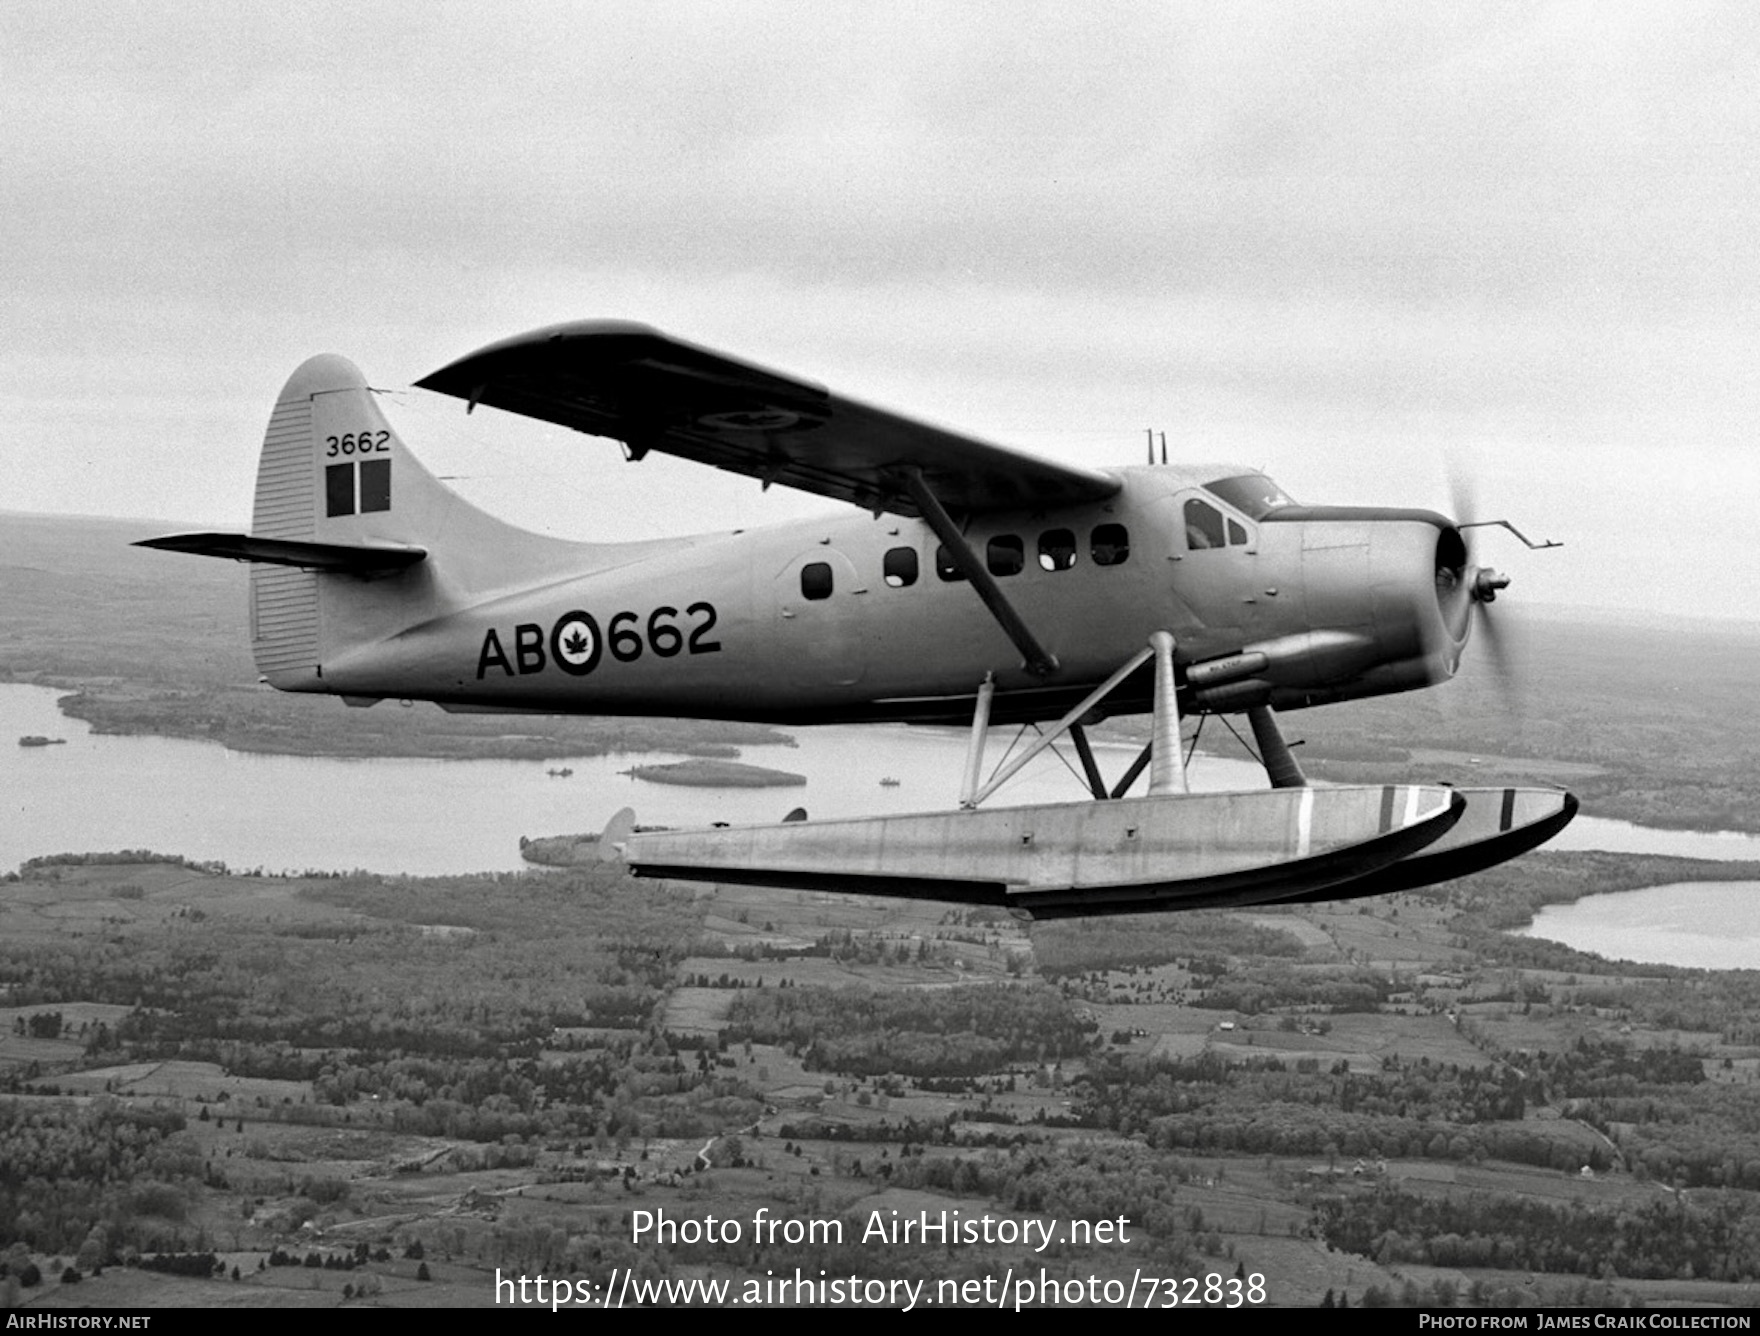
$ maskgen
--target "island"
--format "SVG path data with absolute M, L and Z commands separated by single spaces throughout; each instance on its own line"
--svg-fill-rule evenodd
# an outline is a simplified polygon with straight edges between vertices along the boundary
M 702 787 L 739 788 L 794 787 L 806 785 L 805 775 L 740 762 L 711 759 L 694 759 L 664 764 L 639 765 L 622 772 L 635 779 L 658 783 Z

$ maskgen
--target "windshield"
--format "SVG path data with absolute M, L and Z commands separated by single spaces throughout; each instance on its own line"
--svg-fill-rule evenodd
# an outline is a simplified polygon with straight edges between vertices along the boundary
M 1204 483 L 1204 488 L 1256 521 L 1272 510 L 1296 504 L 1279 486 L 1263 474 L 1251 473 Z

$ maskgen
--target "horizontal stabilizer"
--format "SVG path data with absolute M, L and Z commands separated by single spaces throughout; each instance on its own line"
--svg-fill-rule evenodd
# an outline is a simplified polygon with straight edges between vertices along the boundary
M 266 538 L 240 534 L 206 532 L 172 535 L 140 541 L 133 545 L 163 550 L 320 571 L 366 575 L 393 572 L 417 564 L 427 557 L 426 549 L 413 546 L 346 544 Z

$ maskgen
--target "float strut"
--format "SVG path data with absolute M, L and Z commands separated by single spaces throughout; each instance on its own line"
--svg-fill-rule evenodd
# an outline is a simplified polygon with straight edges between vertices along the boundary
M 991 706 L 995 690 L 993 673 L 987 672 L 977 694 L 959 803 L 962 808 L 974 806 L 974 796 L 977 790 L 985 748 Z
M 1145 646 L 1099 686 L 1011 760 L 1002 765 L 989 781 L 961 803 L 962 808 L 975 808 L 1041 752 L 1052 744 L 1105 698 L 1151 657 L 1151 649 Z
M 1082 725 L 1078 722 L 1070 725 L 1069 732 L 1083 767 L 1088 784 L 1095 800 L 1106 801 L 1110 796 Z
M 1112 789 L 1110 796 L 1114 800 L 1123 798 L 1150 762 L 1153 750 L 1152 742 L 1143 747 L 1126 772 Z
M 1308 787 L 1308 781 L 1281 733 L 1272 710 L 1269 706 L 1256 706 L 1248 709 L 1247 714 L 1263 764 L 1273 788 Z
M 1167 631 L 1157 631 L 1148 638 L 1154 657 L 1153 749 L 1150 766 L 1150 796 L 1188 793 L 1180 736 L 1180 724 L 1173 658 L 1175 647 L 1174 637 Z

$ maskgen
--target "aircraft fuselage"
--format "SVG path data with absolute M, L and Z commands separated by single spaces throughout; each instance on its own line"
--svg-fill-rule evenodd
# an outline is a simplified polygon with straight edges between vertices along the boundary
M 922 520 L 852 515 L 629 549 L 592 548 L 593 570 L 573 577 L 550 571 L 530 586 L 467 600 L 449 586 L 445 551 L 391 577 L 319 576 L 359 585 L 349 601 L 432 607 L 437 615 L 367 644 L 347 625 L 326 626 L 325 641 L 347 647 L 304 689 L 560 713 L 695 716 L 799 723 L 859 720 L 953 720 L 968 716 L 978 683 L 993 675 L 1001 718 L 1050 717 L 1065 708 L 1161 630 L 1173 631 L 1182 668 L 1249 655 L 1187 690 L 1198 706 L 1235 709 L 1259 702 L 1289 708 L 1427 685 L 1452 674 L 1463 636 L 1450 631 L 1437 575 L 1459 533 L 1429 512 L 1273 507 L 1256 520 L 1201 486 L 1230 470 L 1166 466 L 1125 469 L 1120 491 L 1105 503 L 985 516 L 966 527 L 966 541 L 1058 663 L 1054 673 L 1036 676 Z M 1118 696 L 1114 710 L 1147 709 L 1148 675 Z

